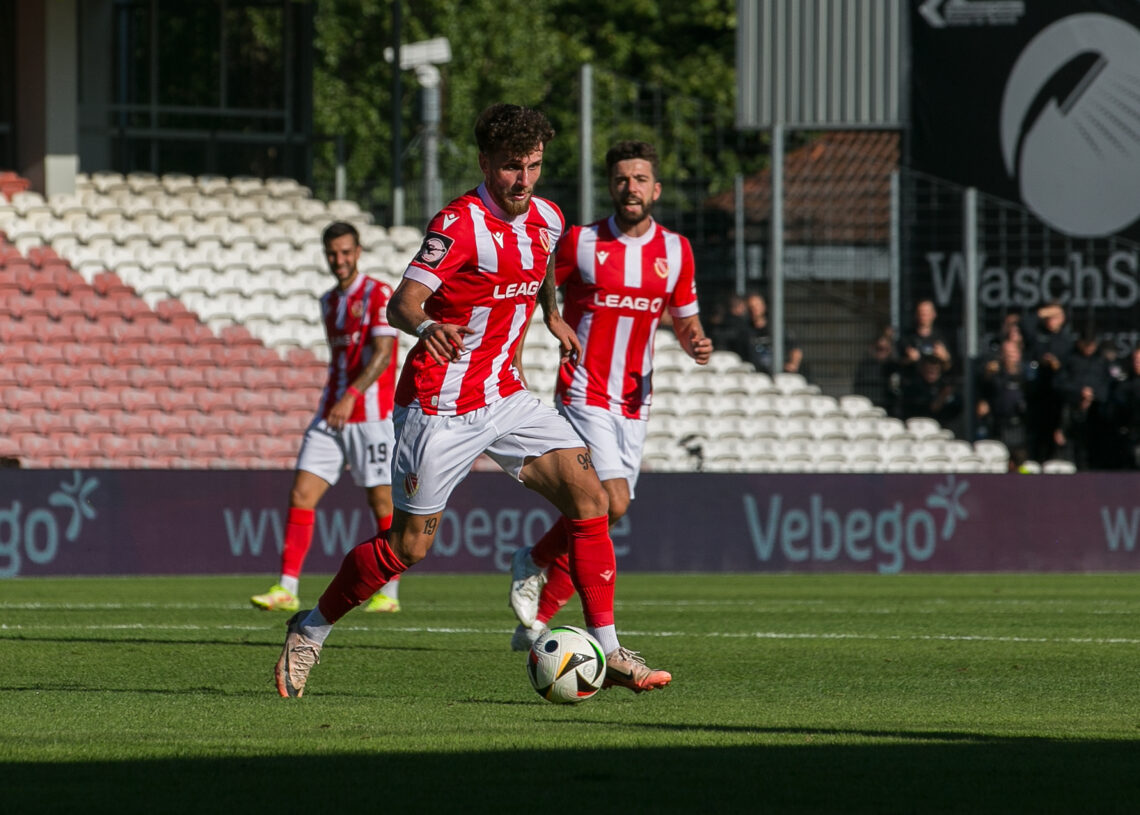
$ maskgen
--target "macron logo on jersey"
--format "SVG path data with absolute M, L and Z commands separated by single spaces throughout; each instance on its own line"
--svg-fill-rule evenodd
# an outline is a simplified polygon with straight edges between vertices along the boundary
M 501 250 L 504 246 L 504 236 L 502 232 L 492 232 L 492 237 Z
M 458 218 L 459 216 L 449 213 L 445 213 L 443 219 L 442 229 L 446 231 Z
M 596 253 L 598 265 L 604 265 L 609 255 L 609 251 L 600 251 Z

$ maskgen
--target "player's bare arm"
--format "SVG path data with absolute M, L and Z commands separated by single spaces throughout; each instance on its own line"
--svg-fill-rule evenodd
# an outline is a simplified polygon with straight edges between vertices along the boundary
M 544 321 L 549 331 L 558 339 L 561 356 L 575 362 L 581 357 L 581 345 L 576 333 L 563 319 L 557 308 L 554 257 L 552 254 L 549 261 L 544 279 L 537 296 L 538 303 L 542 309 Z
M 387 368 L 391 361 L 394 338 L 390 336 L 376 336 L 371 338 L 372 356 L 357 378 L 352 381 L 344 394 L 331 409 L 327 421 L 330 427 L 338 430 L 344 427 L 351 415 L 359 394 L 363 394 L 379 377 Z
M 438 363 L 445 364 L 460 357 L 466 350 L 462 337 L 476 333 L 467 326 L 439 322 L 430 318 L 424 310 L 424 304 L 433 293 L 431 289 L 419 282 L 406 278 L 401 281 L 388 304 L 387 313 L 389 324 L 400 330 L 420 338 L 429 354 Z
M 684 351 L 700 365 L 707 364 L 711 356 L 713 349 L 712 341 L 705 335 L 698 316 L 694 314 L 687 317 L 673 319 L 673 329 Z

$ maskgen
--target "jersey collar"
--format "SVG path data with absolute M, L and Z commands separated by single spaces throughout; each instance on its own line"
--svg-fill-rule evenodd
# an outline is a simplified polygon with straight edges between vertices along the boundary
M 610 232 L 616 239 L 624 244 L 631 246 L 643 246 L 650 242 L 655 235 L 657 228 L 656 221 L 650 216 L 651 224 L 649 229 L 642 235 L 638 237 L 632 237 L 625 234 L 618 225 L 615 216 L 611 214 L 607 220 L 607 226 Z
M 511 216 L 492 198 L 487 190 L 485 182 L 480 184 L 476 191 L 484 205 L 496 218 L 506 223 L 525 223 L 530 211 L 531 206 L 533 206 L 533 195 L 527 211 L 517 216 Z
M 347 290 L 342 290 L 339 285 L 334 286 L 333 290 L 339 297 L 349 297 L 356 293 L 364 285 L 365 275 L 358 270 L 357 275 Z

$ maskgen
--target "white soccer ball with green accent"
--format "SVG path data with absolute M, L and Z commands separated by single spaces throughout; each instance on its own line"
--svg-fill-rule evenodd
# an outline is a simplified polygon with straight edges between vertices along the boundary
M 557 626 L 545 632 L 533 643 L 527 657 L 527 672 L 531 683 L 538 694 L 548 701 L 558 704 L 577 703 L 593 697 L 602 686 L 606 672 L 605 655 L 598 641 L 584 630 L 571 626 Z

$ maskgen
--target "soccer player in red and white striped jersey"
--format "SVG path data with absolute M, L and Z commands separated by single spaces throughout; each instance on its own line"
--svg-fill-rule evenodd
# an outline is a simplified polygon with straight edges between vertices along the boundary
M 554 396 L 558 408 L 590 448 L 592 460 L 608 496 L 610 526 L 624 516 L 632 499 L 642 459 L 652 393 L 652 364 L 656 329 L 667 310 L 680 345 L 699 365 L 707 364 L 714 346 L 705 335 L 699 319 L 692 250 L 687 239 L 653 220 L 652 206 L 661 194 L 657 152 L 650 143 L 625 140 L 614 145 L 605 156 L 614 214 L 588 226 L 571 228 L 557 249 L 556 283 L 564 288 L 563 316 L 576 332 L 583 351 L 577 365 L 562 364 Z M 518 550 L 513 563 L 512 605 L 521 621 L 511 641 L 513 649 L 526 650 L 575 591 L 568 568 L 569 539 L 562 519 L 530 551 Z
M 299 576 L 312 540 L 317 504 L 348 466 L 355 483 L 364 487 L 379 530 L 387 529 L 391 524 L 392 508 L 390 464 L 394 438 L 392 415 L 396 365 L 397 331 L 388 324 L 385 310 L 392 295 L 391 286 L 359 273 L 358 264 L 361 253 L 358 230 L 350 223 L 336 222 L 326 228 L 322 236 L 329 268 L 338 283 L 320 298 L 321 315 L 330 351 L 328 376 L 316 414 L 303 439 L 292 486 L 282 554 L 280 580 L 266 593 L 250 597 L 252 605 L 265 610 L 298 611 Z M 398 582 L 393 581 L 377 593 L 365 608 L 370 611 L 387 612 L 399 611 Z
M 513 361 L 537 301 L 541 299 L 545 321 L 567 355 L 580 353 L 581 345 L 554 305 L 553 256 L 565 222 L 557 206 L 533 195 L 547 142 L 555 135 L 544 114 L 524 107 L 497 103 L 482 112 L 475 127 L 483 185 L 450 203 L 430 223 L 420 252 L 408 268 L 387 310 L 391 324 L 420 338 L 407 357 L 396 392 L 396 449 L 393 465 L 394 518 L 390 531 L 360 545 L 349 553 L 316 607 L 291 619 L 284 649 L 276 667 L 277 688 L 282 696 L 300 696 L 332 625 L 382 584 L 425 557 L 433 542 L 449 496 L 484 452 L 513 478 L 547 498 L 563 515 L 570 542 L 569 570 L 582 601 L 587 630 L 597 638 L 607 655 L 607 683 L 624 685 L 637 692 L 662 687 L 672 679 L 668 672 L 650 668 L 635 653 L 620 646 L 614 622 L 615 555 L 608 529 L 607 496 L 582 442 L 565 419 L 528 391 Z

